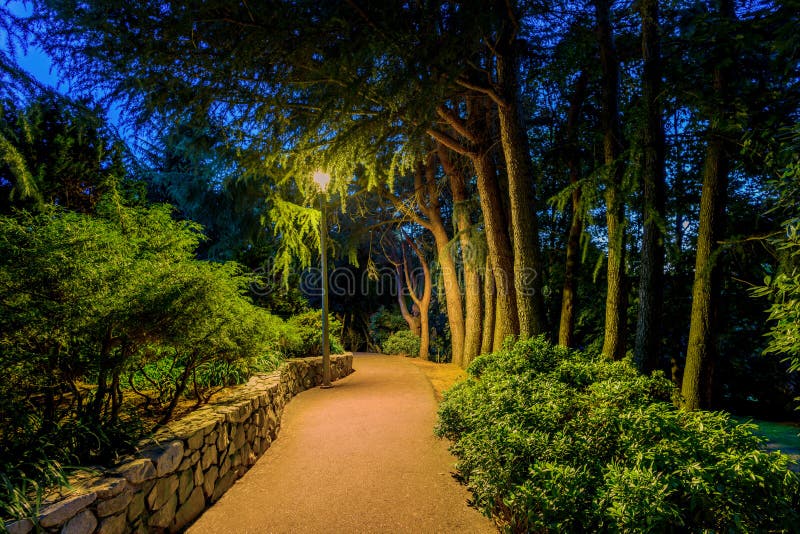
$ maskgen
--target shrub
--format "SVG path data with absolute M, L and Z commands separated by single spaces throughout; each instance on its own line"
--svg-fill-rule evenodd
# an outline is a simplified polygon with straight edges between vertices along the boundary
M 301 357 L 318 356 L 322 353 L 321 337 L 322 327 L 322 319 L 320 310 L 310 310 L 301 314 L 295 315 L 287 320 L 285 352 L 287 356 L 297 358 Z M 342 324 L 334 316 L 329 314 L 330 350 L 332 354 L 342 353 L 344 350 L 341 343 Z
M 78 214 L 53 207 L 36 214 L 22 212 L 0 218 L 0 351 L 0 366 L 5 373 L 0 395 L 0 514 L 9 518 L 32 512 L 34 505 L 21 499 L 63 479 L 62 465 L 101 463 L 135 443 L 145 430 L 125 393 L 134 392 L 145 399 L 145 409 L 159 418 L 146 423 L 165 424 L 188 389 L 201 397 L 204 389 L 242 379 L 244 373 L 263 364 L 267 356 L 281 346 L 286 327 L 280 319 L 253 305 L 243 294 L 249 280 L 235 262 L 223 264 L 197 260 L 194 252 L 201 238 L 200 229 L 195 223 L 173 220 L 170 206 L 112 209 L 99 202 L 96 215 Z
M 775 240 L 775 245 L 779 252 L 781 260 L 781 270 L 774 276 L 766 276 L 764 286 L 755 288 L 752 292 L 755 296 L 769 297 L 772 303 L 768 311 L 772 324 L 768 334 L 769 342 L 765 352 L 786 355 L 791 371 L 800 371 L 800 308 L 797 304 L 800 298 L 800 218 L 786 223 L 786 234 Z
M 396 332 L 408 329 L 408 325 L 403 317 L 398 311 L 381 306 L 376 312 L 370 315 L 369 328 L 370 341 L 376 347 L 376 351 L 381 349 L 388 338 Z
M 262 356 L 242 359 L 231 362 L 223 361 L 210 361 L 197 368 L 195 381 L 198 386 L 204 388 L 210 388 L 222 386 L 229 386 L 246 383 L 255 373 L 268 373 L 277 369 L 283 361 L 282 355 L 274 351 L 269 351 Z
M 382 347 L 382 352 L 386 354 L 396 354 L 415 357 L 419 355 L 420 349 L 420 337 L 409 330 L 401 330 L 391 335 L 384 343 Z
M 461 475 L 474 496 L 475 505 L 509 532 L 573 531 L 664 531 L 673 528 L 690 531 L 793 530 L 799 522 L 800 486 L 797 475 L 788 470 L 789 460 L 785 455 L 764 452 L 760 438 L 753 436 L 752 426 L 736 424 L 724 413 L 678 411 L 670 401 L 673 385 L 661 375 L 642 376 L 627 362 L 613 362 L 551 345 L 539 338 L 520 342 L 511 348 L 477 358 L 468 370 L 471 377 L 447 392 L 439 411 L 438 435 L 451 439 Z

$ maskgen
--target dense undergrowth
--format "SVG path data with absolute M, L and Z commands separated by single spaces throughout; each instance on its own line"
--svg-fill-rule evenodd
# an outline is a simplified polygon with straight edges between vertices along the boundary
M 673 407 L 673 385 L 661 375 L 643 376 L 626 361 L 612 362 L 587 354 L 550 345 L 541 339 L 532 339 L 475 360 L 469 369 L 470 377 L 449 391 L 441 405 L 437 433 L 452 440 L 460 475 L 474 496 L 474 505 L 508 532 L 608 532 L 795 531 L 800 523 L 800 483 L 796 474 L 788 470 L 789 460 L 785 455 L 764 452 L 761 439 L 754 436 L 750 425 L 738 424 L 725 414 L 701 411 L 687 412 Z
M 399 330 L 388 337 L 382 346 L 382 352 L 386 354 L 395 354 L 415 357 L 419 355 L 420 349 L 420 337 L 409 330 Z
M 284 358 L 319 354 L 320 312 L 309 312 L 285 321 L 252 303 L 247 293 L 251 278 L 236 262 L 218 263 L 197 259 L 194 253 L 202 237 L 199 225 L 173 219 L 171 206 L 130 207 L 109 203 L 90 215 L 52 207 L 35 213 L 21 211 L 0 217 L 0 324 L 0 366 L 4 371 L 0 395 L 0 518 L 33 517 L 44 489 L 67 481 L 65 467 L 109 463 L 148 433 L 173 418 L 181 407 L 185 410 L 205 402 L 223 387 L 244 382 L 254 373 L 274 370 Z M 341 352 L 335 322 L 331 349 Z

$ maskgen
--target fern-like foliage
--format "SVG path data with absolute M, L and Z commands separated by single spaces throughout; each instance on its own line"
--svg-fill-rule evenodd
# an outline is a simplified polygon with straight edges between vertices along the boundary
M 273 221 L 275 234 L 280 236 L 280 247 L 274 261 L 274 270 L 281 273 L 284 281 L 288 280 L 292 268 L 299 263 L 301 267 L 310 266 L 313 256 L 312 252 L 314 244 L 319 248 L 319 232 L 321 212 L 315 209 L 306 207 L 274 197 L 268 215 L 269 219 Z

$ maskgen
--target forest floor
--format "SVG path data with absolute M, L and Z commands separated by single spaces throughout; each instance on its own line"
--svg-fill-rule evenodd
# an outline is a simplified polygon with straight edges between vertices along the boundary
M 432 385 L 437 400 L 441 401 L 444 392 L 450 388 L 456 383 L 464 379 L 468 376 L 465 370 L 453 364 L 447 363 L 437 363 L 416 358 L 408 358 L 412 363 L 421 369 Z
M 497 532 L 490 521 L 468 506 L 469 493 L 452 475 L 455 459 L 448 451 L 448 442 L 433 436 L 437 406 L 436 392 L 455 382 L 461 371 L 453 366 L 422 362 L 400 356 L 357 354 L 354 359 L 355 373 L 335 383 L 332 389 L 311 389 L 295 397 L 285 408 L 279 437 L 252 468 L 214 505 L 204 513 L 188 531 L 192 534 L 227 532 L 334 532 L 467 532 L 472 533 Z

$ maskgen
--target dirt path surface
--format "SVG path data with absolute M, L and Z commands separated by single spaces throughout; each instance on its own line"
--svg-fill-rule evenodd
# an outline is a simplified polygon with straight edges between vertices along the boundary
M 404 357 L 357 354 L 354 360 L 355 373 L 338 382 L 329 390 L 313 389 L 300 394 L 289 403 L 284 412 L 279 437 L 257 463 L 213 506 L 203 514 L 189 530 L 191 534 L 214 533 L 365 533 L 369 532 L 458 533 L 496 532 L 489 521 L 467 506 L 468 492 L 452 478 L 454 459 L 447 450 L 447 442 L 433 436 L 436 402 L 431 384 L 421 369 Z

